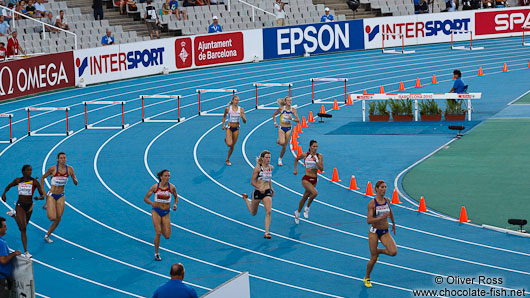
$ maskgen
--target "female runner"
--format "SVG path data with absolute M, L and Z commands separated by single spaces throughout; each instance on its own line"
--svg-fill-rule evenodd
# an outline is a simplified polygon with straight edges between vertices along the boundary
M 299 122 L 299 118 L 296 110 L 292 105 L 292 101 L 291 97 L 286 97 L 277 101 L 280 106 L 272 116 L 276 129 L 278 125 L 276 121 L 276 115 L 280 114 L 280 124 L 278 132 L 278 139 L 277 144 L 282 146 L 281 152 L 278 161 L 278 166 L 283 166 L 282 159 L 285 153 L 287 147 L 289 143 L 292 131 L 291 128 L 291 121 Z
M 252 200 L 248 200 L 248 195 L 244 193 L 242 195 L 245 201 L 246 205 L 252 216 L 256 216 L 260 201 L 263 203 L 266 212 L 265 221 L 265 231 L 264 238 L 271 239 L 271 235 L 269 233 L 269 229 L 271 221 L 272 197 L 274 195 L 274 191 L 272 187 L 272 173 L 273 167 L 270 163 L 271 158 L 271 154 L 268 150 L 264 150 L 257 159 L 257 164 L 252 173 L 251 184 L 255 188 L 252 194 Z
M 246 119 L 243 107 L 238 106 L 239 101 L 239 97 L 234 95 L 227 108 L 225 109 L 222 120 L 222 129 L 226 131 L 225 142 L 229 149 L 226 161 L 226 165 L 230 166 L 231 162 L 229 160 L 234 149 L 235 144 L 237 141 L 239 134 L 240 119 L 242 119 L 244 123 L 246 123 Z M 225 121 L 227 114 L 229 117 L 227 126 L 225 126 Z
M 299 222 L 300 213 L 306 202 L 308 201 L 303 214 L 306 219 L 309 217 L 309 212 L 311 203 L 318 194 L 318 193 L 315 187 L 317 183 L 317 170 L 324 171 L 323 162 L 323 158 L 321 154 L 317 153 L 318 145 L 317 141 L 311 139 L 310 144 L 309 152 L 303 153 L 295 159 L 294 170 L 294 175 L 297 175 L 297 166 L 299 160 L 304 159 L 306 171 L 304 176 L 302 179 L 302 186 L 304 187 L 305 191 L 299 203 L 298 209 L 294 211 L 295 219 L 295 223 L 298 224 Z
M 74 185 L 78 186 L 78 181 L 75 175 L 74 169 L 70 166 L 66 165 L 66 155 L 64 152 L 60 152 L 57 157 L 57 164 L 49 168 L 40 180 L 42 191 L 45 192 L 44 187 L 44 182 L 47 177 L 51 175 L 51 186 L 47 194 L 46 206 L 48 219 L 53 222 L 44 237 L 45 242 L 49 243 L 53 243 L 53 240 L 49 238 L 51 234 L 56 229 L 60 222 L 65 209 L 65 195 L 64 188 L 68 181 L 68 178 L 71 177 Z
M 174 197 L 173 211 L 176 211 L 178 202 L 178 198 L 176 188 L 175 186 L 169 183 L 170 175 L 170 171 L 166 169 L 161 171 L 157 175 L 160 182 L 151 186 L 144 198 L 144 201 L 148 204 L 152 206 L 152 220 L 155 231 L 155 238 L 154 240 L 155 254 L 154 258 L 157 262 L 162 260 L 159 253 L 160 239 L 161 233 L 167 239 L 169 239 L 171 234 L 170 210 L 171 198 L 172 193 Z M 155 194 L 154 198 L 154 202 L 150 201 L 149 198 L 153 193 Z
M 11 210 L 7 212 L 7 215 L 14 217 L 21 233 L 21 238 L 25 253 L 26 258 L 32 258 L 31 254 L 28 252 L 26 228 L 30 220 L 33 209 L 33 195 L 36 189 L 40 192 L 40 197 L 35 197 L 35 200 L 44 200 L 44 193 L 37 178 L 32 178 L 32 167 L 29 165 L 24 165 L 22 168 L 23 177 L 16 178 L 6 187 L 4 192 L 2 195 L 2 200 L 6 202 L 6 194 L 11 187 L 17 186 L 18 190 L 18 200 L 16 204 L 15 210 Z
M 395 256 L 397 253 L 397 249 L 396 244 L 390 233 L 388 233 L 389 226 L 388 219 L 390 217 L 392 224 L 392 232 L 396 235 L 396 226 L 392 211 L 390 208 L 390 200 L 384 196 L 387 188 L 386 184 L 382 179 L 376 182 L 375 188 L 376 194 L 374 200 L 370 201 L 368 205 L 367 223 L 371 225 L 369 232 L 368 238 L 371 257 L 367 265 L 366 274 L 364 281 L 365 287 L 372 287 L 370 278 L 370 274 L 378 258 L 379 254 L 385 254 L 391 256 Z M 378 240 L 385 246 L 385 249 L 378 249 Z

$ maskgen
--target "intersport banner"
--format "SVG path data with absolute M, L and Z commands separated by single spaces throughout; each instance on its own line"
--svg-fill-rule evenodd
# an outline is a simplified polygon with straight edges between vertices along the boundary
M 475 27 L 475 23 L 474 12 L 468 11 L 461 12 L 427 14 L 364 19 L 364 41 L 366 49 L 382 48 L 383 36 L 385 37 L 385 47 L 401 46 L 401 37 L 397 35 L 403 35 L 405 45 L 427 44 L 432 43 L 449 42 L 451 38 L 451 30 L 468 30 L 472 31 Z M 458 39 L 470 38 L 464 34 L 460 33 Z
M 513 33 L 520 33 L 524 30 L 522 28 L 523 26 L 527 27 L 526 31 L 530 31 L 530 8 L 520 7 L 516 8 L 493 10 L 483 10 L 475 12 L 475 33 L 478 36 L 488 35 L 505 36 L 517 35 Z
M 75 86 L 75 71 L 73 61 L 73 55 L 72 51 L 55 54 L 43 55 L 36 57 L 8 61 L 0 63 L 0 101 L 4 100 L 28 95 L 40 92 L 49 91 L 67 87 Z
M 305 53 L 314 54 L 328 53 L 341 51 L 356 50 L 364 49 L 363 26 L 362 20 L 353 20 L 351 21 L 335 22 L 312 24 L 294 26 L 267 28 L 263 28 L 263 49 L 264 59 L 272 59 L 296 56 L 300 56 Z
M 261 40 L 262 40 L 261 30 L 248 30 L 241 32 L 235 32 L 163 39 L 127 44 L 94 48 L 75 51 L 76 77 L 76 83 L 83 82 L 87 84 L 97 83 L 157 74 L 161 74 L 165 70 L 171 72 L 210 66 L 254 61 L 263 59 Z

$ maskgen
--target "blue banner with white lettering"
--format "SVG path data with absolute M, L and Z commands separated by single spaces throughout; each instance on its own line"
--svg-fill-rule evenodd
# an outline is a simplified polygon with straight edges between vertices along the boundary
M 304 55 L 304 53 L 315 54 L 364 49 L 364 37 L 363 24 L 362 20 L 351 20 L 353 21 L 333 22 L 303 25 L 272 28 L 263 28 L 263 37 L 264 59 L 270 59 Z

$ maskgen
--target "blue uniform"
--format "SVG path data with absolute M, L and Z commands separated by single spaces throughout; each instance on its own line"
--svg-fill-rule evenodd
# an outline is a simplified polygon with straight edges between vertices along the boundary
M 101 44 L 108 44 L 106 45 L 114 44 L 114 39 L 111 35 L 111 37 L 109 37 L 106 35 L 105 34 L 102 38 Z
M 321 18 L 321 22 L 330 22 L 334 20 L 333 16 L 330 14 L 328 15 L 323 15 Z
M 12 267 L 12 263 L 10 262 L 4 265 L 0 263 L 0 278 L 4 278 L 11 277 L 13 269 Z M 0 238 L 0 256 L 8 256 L 9 254 L 9 249 L 6 241 L 1 237 Z
M 158 288 L 154 293 L 152 298 L 196 298 L 198 297 L 194 289 L 186 285 L 180 280 L 174 280 L 172 279 L 163 285 Z
M 453 86 L 455 94 L 456 93 L 462 93 L 466 92 L 464 83 L 461 78 L 457 78 L 455 81 Z
M 220 25 L 218 23 L 216 27 L 214 24 L 210 24 L 212 25 L 209 25 L 208 33 L 211 33 L 222 32 L 222 29 Z

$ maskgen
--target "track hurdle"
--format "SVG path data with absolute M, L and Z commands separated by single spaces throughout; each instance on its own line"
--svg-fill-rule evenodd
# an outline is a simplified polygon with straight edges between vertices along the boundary
M 141 95 L 140 98 L 141 98 L 142 110 L 142 122 L 146 122 L 167 123 L 171 123 L 180 122 L 180 121 L 185 119 L 185 117 L 180 118 L 180 100 L 181 96 L 179 95 Z M 144 104 L 144 99 L 176 99 L 177 103 L 177 119 L 150 119 L 155 116 L 149 117 L 145 117 Z
M 201 116 L 222 116 L 225 114 L 223 113 L 209 113 L 205 111 L 201 111 L 201 93 L 209 93 L 207 92 L 214 93 L 224 93 L 231 92 L 233 96 L 237 90 L 235 89 L 195 89 L 198 94 L 198 108 L 199 110 L 198 115 Z
M 12 133 L 12 120 L 13 114 L 0 114 L 0 118 L 8 118 L 9 120 L 9 140 L 7 141 L 0 141 L 0 144 L 5 143 L 12 143 L 17 140 L 15 139 L 17 138 L 13 138 Z
M 27 107 L 26 110 L 28 114 L 28 136 L 68 136 L 74 132 L 69 130 L 69 120 L 68 111 L 71 109 L 68 107 Z M 65 111 L 66 113 L 66 132 L 64 133 L 37 133 L 31 130 L 30 115 L 31 110 L 32 111 Z
M 289 96 L 290 98 L 291 94 L 291 91 L 292 83 L 254 83 L 253 85 L 255 88 L 255 97 L 256 99 L 255 104 L 255 108 L 258 109 L 277 109 L 277 107 L 267 107 L 264 105 L 258 105 L 258 86 L 271 87 L 288 86 Z
M 317 81 L 326 81 L 330 82 L 339 81 L 343 81 L 344 83 L 344 91 L 345 89 L 344 96 L 345 96 L 344 103 L 348 102 L 347 101 L 348 96 L 347 91 L 347 83 L 348 79 L 346 78 L 310 78 L 310 79 L 312 86 L 312 102 L 313 104 L 318 103 L 327 103 L 332 104 L 335 102 L 327 102 L 320 100 L 315 100 L 314 90 L 315 90 L 314 86 L 314 82 Z
M 125 124 L 124 117 L 124 106 L 126 102 L 124 101 L 83 101 L 84 106 L 85 124 L 85 129 L 124 129 L 129 126 L 129 124 Z M 122 122 L 121 126 L 95 126 L 92 124 L 88 124 L 88 117 L 87 106 L 90 105 L 119 105 L 117 104 L 121 105 L 121 110 Z
M 463 100 L 467 100 L 467 111 L 468 121 L 471 121 L 471 116 L 472 110 L 471 99 L 480 99 L 482 94 L 483 93 L 389 93 L 385 94 L 351 94 L 352 99 L 362 100 L 362 116 L 363 122 L 366 122 L 366 100 L 387 100 L 394 99 L 398 100 L 403 99 L 409 99 L 414 100 L 414 120 L 418 122 L 418 100 L 431 99 L 439 100 L 448 99 Z
M 408 54 L 415 53 L 415 50 L 405 50 L 404 46 L 405 46 L 404 34 L 392 33 L 382 33 L 382 53 L 395 53 Z M 390 39 L 387 37 L 393 37 L 395 40 L 397 35 L 401 40 L 401 51 L 399 51 L 395 49 L 386 49 L 385 46 L 385 39 Z
M 522 28 L 523 30 L 523 47 L 530 47 L 530 42 L 525 42 L 524 38 L 525 38 L 524 34 L 526 30 L 529 30 L 528 32 L 530 32 L 530 31 L 530 27 L 523 26 Z
M 451 49 L 454 50 L 481 50 L 485 48 L 483 47 L 473 47 L 473 31 L 467 30 L 463 30 L 451 29 Z M 464 34 L 469 33 L 470 39 L 470 45 L 469 47 L 463 46 L 454 46 L 454 34 L 456 33 L 460 33 Z

